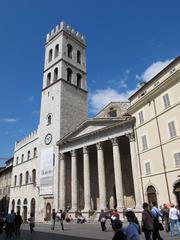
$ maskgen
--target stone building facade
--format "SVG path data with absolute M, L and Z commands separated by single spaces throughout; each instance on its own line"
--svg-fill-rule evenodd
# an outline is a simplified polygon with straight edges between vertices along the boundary
M 143 86 L 129 98 L 131 105 L 127 112 L 137 120 L 134 126 L 134 130 L 136 138 L 136 147 L 139 169 L 139 183 L 141 186 L 141 196 L 143 201 L 151 202 L 156 201 L 159 206 L 165 203 L 176 203 L 180 204 L 180 127 L 180 57 L 178 57 L 152 79 Z
M 9 205 L 10 194 L 11 180 L 12 172 L 13 158 L 10 158 L 12 159 L 8 159 L 5 163 L 5 166 L 1 167 L 0 170 L 0 213 L 4 216 L 8 213 L 8 209 Z

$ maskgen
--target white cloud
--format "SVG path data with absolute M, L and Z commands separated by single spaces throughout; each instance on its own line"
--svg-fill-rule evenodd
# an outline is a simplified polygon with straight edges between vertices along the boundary
M 0 122 L 11 123 L 13 123 L 19 121 L 19 119 L 11 118 L 2 118 L 4 119 L 0 119 Z
M 29 96 L 26 100 L 26 102 L 33 102 L 34 100 L 34 96 Z
M 173 59 L 168 60 L 170 59 L 163 61 L 158 61 L 153 63 L 140 75 L 136 75 L 136 79 L 147 82 L 148 81 L 151 79 L 157 74 L 170 63 Z
M 90 112 L 95 113 L 99 112 L 101 109 L 111 102 L 119 102 L 128 101 L 128 97 L 134 93 L 137 89 L 131 90 L 127 90 L 126 92 L 120 93 L 116 90 L 111 88 L 106 88 L 108 89 L 100 89 L 95 91 L 94 93 L 90 94 L 89 100 L 90 106 Z

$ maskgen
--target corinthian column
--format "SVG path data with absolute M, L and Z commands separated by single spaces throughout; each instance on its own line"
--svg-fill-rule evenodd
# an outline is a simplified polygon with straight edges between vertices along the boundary
M 102 209 L 106 209 L 106 189 L 105 174 L 104 157 L 102 145 L 102 143 L 98 143 L 96 144 L 97 150 L 97 157 L 98 169 L 98 173 L 99 189 L 99 208 Z
M 83 149 L 83 155 L 84 171 L 84 205 L 85 203 L 84 210 L 82 211 L 87 212 L 91 209 L 90 198 L 90 173 L 89 158 L 89 154 L 87 146 L 84 146 Z
M 76 152 L 77 151 L 73 150 L 71 152 L 71 185 L 72 195 L 71 193 L 72 201 L 72 207 L 71 211 L 77 211 L 77 163 Z
M 135 143 L 135 138 L 134 133 L 131 133 L 126 135 L 129 138 L 130 146 L 131 160 L 132 170 L 134 186 L 135 197 L 136 203 L 136 209 L 142 209 L 142 204 L 141 200 L 140 187 L 138 176 L 138 165 L 136 152 Z
M 113 153 L 114 169 L 115 183 L 116 193 L 117 205 L 117 209 L 120 211 L 122 211 L 124 207 L 123 196 L 123 189 L 122 178 L 121 161 L 120 156 L 119 147 L 118 143 L 117 138 L 115 138 L 111 139 L 111 140 L 113 148 Z
M 61 152 L 59 156 L 60 166 L 60 192 L 59 190 L 60 194 L 60 208 L 64 210 L 65 208 L 65 155 L 62 153 Z

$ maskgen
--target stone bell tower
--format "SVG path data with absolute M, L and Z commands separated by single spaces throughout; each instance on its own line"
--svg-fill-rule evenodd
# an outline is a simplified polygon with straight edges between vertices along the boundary
M 39 130 L 39 152 L 41 156 L 39 169 L 41 174 L 42 166 L 46 154 L 42 153 L 49 149 L 53 152 L 53 177 L 52 184 L 49 180 L 48 184 L 52 185 L 51 190 L 47 187 L 45 191 L 39 192 L 42 197 L 42 200 L 49 197 L 51 203 L 54 208 L 58 209 L 58 197 L 57 189 L 59 188 L 58 181 L 58 172 L 59 166 L 58 153 L 58 149 L 56 145 L 57 141 L 61 139 L 65 135 L 73 130 L 82 122 L 87 119 L 87 94 L 86 71 L 86 46 L 84 37 L 63 22 L 62 22 L 54 28 L 47 36 L 45 46 L 45 57 L 41 103 Z M 44 178 L 41 183 L 41 175 L 39 183 L 40 187 L 46 182 Z

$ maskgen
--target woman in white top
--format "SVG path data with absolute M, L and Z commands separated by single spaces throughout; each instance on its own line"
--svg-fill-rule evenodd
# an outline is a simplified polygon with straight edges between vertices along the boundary
M 174 225 L 176 225 L 178 231 L 178 235 L 180 238 L 180 225 L 178 216 L 179 214 L 179 210 L 176 209 L 174 205 L 175 204 L 171 204 L 171 207 L 169 213 L 170 226 L 170 230 L 171 238 L 173 238 L 174 234 Z

